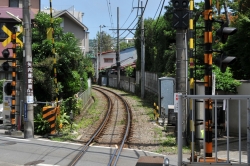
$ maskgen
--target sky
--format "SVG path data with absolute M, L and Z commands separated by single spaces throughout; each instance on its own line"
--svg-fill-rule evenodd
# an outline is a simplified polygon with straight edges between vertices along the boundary
M 116 30 L 110 30 L 113 29 L 117 29 L 117 8 L 119 8 L 119 28 L 122 29 L 130 28 L 133 29 L 136 24 L 138 20 L 137 12 L 139 16 L 142 11 L 138 8 L 138 0 L 52 0 L 52 8 L 59 10 L 70 9 L 68 8 L 74 7 L 75 11 L 79 11 L 84 13 L 82 22 L 88 29 L 89 35 L 89 39 L 93 39 L 96 38 L 96 34 L 100 31 L 100 26 L 106 25 L 101 30 L 108 34 L 112 37 L 117 37 Z M 166 6 L 169 4 L 169 0 L 148 0 L 146 8 L 144 12 L 144 18 L 157 18 L 161 10 L 161 16 L 165 13 L 164 7 L 162 9 L 162 4 L 164 1 L 164 6 Z M 128 36 L 126 37 L 131 38 L 135 36 L 128 31 L 120 30 L 119 33 L 122 37 Z M 50 7 L 50 0 L 41 0 L 41 8 Z M 140 7 L 142 1 L 144 8 L 147 0 L 146 0 L 139 0 Z

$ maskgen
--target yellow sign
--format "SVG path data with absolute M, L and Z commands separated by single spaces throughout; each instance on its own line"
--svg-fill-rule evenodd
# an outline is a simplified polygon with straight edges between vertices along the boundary
M 12 33 L 4 24 L 2 27 L 2 29 L 8 36 L 8 38 L 3 41 L 2 44 L 5 48 L 11 41 L 11 37 Z
M 3 25 L 2 29 L 8 36 L 8 38 L 3 41 L 2 44 L 5 48 L 11 41 L 12 33 L 5 25 Z M 16 42 L 18 44 L 22 47 L 23 47 L 23 43 L 19 38 L 18 40 L 17 36 L 23 32 L 23 28 L 21 27 L 19 32 L 16 33 Z

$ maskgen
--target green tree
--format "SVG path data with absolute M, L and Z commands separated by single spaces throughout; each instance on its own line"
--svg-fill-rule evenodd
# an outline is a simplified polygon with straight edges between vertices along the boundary
M 59 98 L 65 98 L 72 97 L 75 93 L 79 92 L 81 85 L 84 91 L 87 86 L 87 77 L 93 75 L 94 71 L 91 60 L 92 59 L 84 58 L 82 53 L 79 47 L 78 48 L 79 43 L 78 39 L 71 33 L 64 33 L 60 25 L 62 20 L 59 18 L 55 18 L 53 23 L 54 27 L 54 44 L 56 52 L 57 67 L 57 76 L 59 91 Z M 51 40 L 47 38 L 47 30 L 50 26 L 50 15 L 41 12 L 36 15 L 34 22 L 34 27 L 32 30 L 32 46 L 33 62 L 34 90 L 35 88 L 34 95 L 40 101 L 53 101 L 55 98 L 54 69 L 53 62 L 55 57 L 52 57 L 52 49 L 53 45 Z M 82 78 L 83 82 L 79 79 Z
M 145 32 L 145 70 L 157 73 L 159 73 L 159 76 L 168 76 L 175 77 L 176 51 L 175 39 L 176 33 L 174 29 L 173 31 L 172 24 L 172 15 L 173 9 L 170 5 L 165 7 L 166 11 L 164 15 L 154 20 L 150 18 L 144 20 Z M 196 64 L 195 79 L 198 80 L 204 80 L 204 48 L 202 44 L 204 44 L 204 28 L 199 28 L 204 26 L 204 19 L 202 14 L 204 7 L 204 1 L 196 4 L 194 11 L 194 22 L 197 29 L 195 35 L 195 40 L 196 44 L 195 51 L 195 66 Z M 222 90 L 230 92 L 236 93 L 236 88 L 240 83 L 234 81 L 235 78 L 231 70 L 227 70 L 226 73 L 222 73 L 218 70 L 218 66 L 212 69 L 216 74 L 216 79 L 218 83 L 216 88 Z M 136 40 L 135 45 L 137 52 L 138 57 L 136 67 L 139 71 L 141 67 L 141 26 L 139 22 L 137 28 L 135 35 Z M 231 51 L 224 48 L 225 45 L 219 42 L 215 36 L 215 31 L 213 31 L 214 40 L 213 47 L 214 50 L 218 50 Z M 213 19 L 221 19 L 225 21 L 225 13 L 217 16 L 215 11 L 214 13 Z M 215 30 L 220 28 L 220 24 L 216 23 L 213 23 L 213 29 Z M 232 50 L 236 49 L 230 45 L 228 41 L 228 45 Z M 230 20 L 233 22 L 234 18 L 230 16 Z M 219 55 L 214 53 L 214 58 Z M 212 10 L 216 11 L 215 6 Z M 215 4 L 216 0 L 213 0 L 214 5 Z M 239 46 L 241 42 L 237 41 Z
M 102 48 L 102 52 L 111 51 L 114 47 L 113 43 L 112 38 L 110 35 L 103 31 L 101 32 L 103 33 L 98 32 L 97 36 L 98 46 L 98 51 L 100 51 L 100 45 Z
M 160 77 L 162 75 L 174 75 L 175 70 L 175 52 L 174 54 L 175 48 L 175 37 L 174 32 L 171 26 L 171 22 L 167 20 L 171 20 L 171 16 L 172 8 L 166 8 L 167 11 L 165 15 L 160 17 L 155 20 L 151 18 L 145 19 L 144 21 L 145 35 L 145 70 L 148 71 L 152 72 L 159 73 Z M 136 41 L 135 40 L 135 45 L 137 52 L 138 57 L 136 66 L 137 70 L 140 70 L 141 66 L 141 26 L 139 22 L 137 28 L 135 35 Z
M 249 52 L 250 42 L 249 44 L 250 28 L 250 12 L 246 12 L 246 14 L 239 13 L 234 21 L 231 22 L 231 26 L 237 28 L 237 33 L 232 36 L 229 37 L 228 41 L 224 47 L 225 50 L 227 51 L 228 55 L 236 57 L 237 59 L 236 63 L 232 65 L 232 70 L 234 78 L 239 79 L 249 79 L 250 75 L 250 70 L 249 72 L 250 65 Z
M 127 48 L 135 46 L 134 45 L 134 43 L 132 43 L 120 42 L 120 50 L 123 50 Z

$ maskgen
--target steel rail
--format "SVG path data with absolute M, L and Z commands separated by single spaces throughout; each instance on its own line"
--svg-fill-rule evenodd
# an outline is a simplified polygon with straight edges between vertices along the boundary
M 118 96 L 123 102 L 125 106 L 127 113 L 127 122 L 126 131 L 124 135 L 123 139 L 118 149 L 118 152 L 116 149 L 115 153 L 116 153 L 114 157 L 111 158 L 108 166 L 112 166 L 111 165 L 115 166 L 118 160 L 124 145 L 126 140 L 127 140 L 130 129 L 131 119 L 131 115 L 129 106 L 126 100 L 121 96 L 120 95 L 113 92 L 107 89 L 105 89 L 105 90 L 110 92 Z M 114 159 L 115 157 L 115 161 Z
M 109 118 L 111 111 L 112 106 L 111 103 L 112 103 L 110 97 L 102 91 L 96 88 L 92 88 L 96 90 L 97 90 L 103 94 L 105 95 L 105 96 L 108 100 L 108 110 L 104 119 L 101 125 L 100 126 L 91 137 L 89 140 L 83 147 L 75 157 L 69 164 L 68 166 L 75 166 L 75 165 L 80 159 L 86 151 L 91 143 L 92 143 L 95 138 L 96 137 L 97 137 L 107 122 Z

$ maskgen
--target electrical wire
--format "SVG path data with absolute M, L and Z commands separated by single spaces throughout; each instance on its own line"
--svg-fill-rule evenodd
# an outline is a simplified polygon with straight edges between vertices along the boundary
M 121 27 L 122 28 L 123 27 L 130 17 L 133 11 L 133 7 L 131 11 L 131 12 L 128 17 L 124 23 Z
M 112 29 L 113 29 L 114 26 L 113 21 L 112 13 L 110 0 L 105 0 L 107 1 L 107 5 L 110 19 L 110 21 Z M 114 31 L 113 32 L 114 34 Z
M 161 10 L 159 14 L 155 25 L 154 28 L 155 30 L 157 23 L 158 25 L 158 21 L 163 8 L 165 1 L 166 0 L 164 0 L 162 4 Z
M 157 13 L 161 5 L 162 1 L 163 0 L 161 0 L 158 7 L 156 12 L 153 18 L 153 20 L 154 20 Z
M 138 24 L 140 22 L 145 10 L 146 10 L 147 4 L 148 4 L 148 0 L 147 0 L 143 11 L 142 10 L 142 14 L 138 22 L 137 21 L 137 25 L 136 23 L 135 26 L 134 25 L 133 30 Z M 129 26 L 127 29 L 129 29 L 132 24 L 133 24 L 137 17 L 133 20 L 133 21 Z M 125 33 L 125 31 L 119 35 L 119 37 Z M 131 32 L 130 32 L 125 36 L 127 37 Z M 139 5 L 138 4 L 138 6 L 139 6 Z M 124 39 L 124 38 L 123 37 L 123 39 Z

